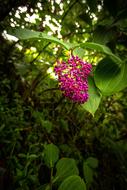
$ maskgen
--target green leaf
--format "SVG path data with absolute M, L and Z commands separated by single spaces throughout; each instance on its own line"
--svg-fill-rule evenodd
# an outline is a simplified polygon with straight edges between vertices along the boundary
M 36 31 L 32 31 L 28 29 L 24 29 L 20 28 L 18 29 L 12 29 L 8 31 L 9 34 L 14 36 L 22 40 L 33 39 L 42 39 L 52 42 L 54 42 L 62 46 L 67 49 L 71 49 L 70 48 L 71 45 L 68 43 L 66 43 L 62 41 L 55 37 L 48 35 L 45 33 Z
M 90 77 L 88 78 L 88 82 L 89 90 L 88 88 L 89 97 L 88 101 L 81 106 L 82 108 L 88 111 L 94 116 L 95 113 L 98 108 L 99 105 L 101 100 L 101 96 L 96 86 L 92 77 Z
M 63 158 L 61 159 L 60 159 L 56 165 L 56 171 L 57 169 L 56 174 L 56 175 L 54 179 L 54 183 L 56 180 L 62 181 L 69 176 L 74 175 L 78 175 L 79 173 L 78 168 L 77 168 L 75 160 L 70 158 Z
M 88 163 L 84 161 L 83 166 L 83 172 L 86 183 L 88 187 L 90 186 L 93 181 L 93 177 L 94 173 L 92 168 L 90 168 L 88 164 L 86 164 Z
M 114 54 L 112 52 L 107 46 L 100 44 L 92 42 L 84 42 L 86 43 L 82 43 L 78 45 L 83 48 L 87 48 L 98 51 L 105 54 L 109 55 L 111 58 L 112 59 L 119 64 L 123 63 L 122 62 L 122 60 Z
M 59 157 L 59 150 L 57 146 L 53 144 L 49 144 L 45 146 L 44 153 L 44 159 L 45 163 L 48 167 L 52 168 L 57 161 Z
M 82 180 L 79 176 L 76 175 L 72 175 L 74 176 L 69 176 L 69 177 L 65 179 L 59 187 L 58 190 L 86 190 L 86 185 L 84 181 L 83 182 L 83 178 Z
M 121 67 L 119 66 L 109 58 L 108 57 L 101 60 L 96 68 L 94 76 L 96 85 L 100 90 L 103 95 L 111 95 L 127 87 L 127 64 L 125 63 L 122 64 Z
M 86 42 L 81 44 L 80 43 L 80 47 L 92 49 L 98 51 L 109 55 L 112 54 L 111 50 L 106 46 L 104 45 L 92 42 Z
M 88 157 L 90 158 L 87 158 L 86 162 L 90 167 L 94 169 L 98 167 L 98 159 L 97 159 L 93 157 Z

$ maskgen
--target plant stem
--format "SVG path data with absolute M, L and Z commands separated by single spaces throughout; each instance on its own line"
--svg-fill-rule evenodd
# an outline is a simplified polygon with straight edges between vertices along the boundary
M 51 169 L 50 182 L 50 190 L 52 190 L 52 186 L 53 184 L 52 180 L 53 174 L 53 166 Z

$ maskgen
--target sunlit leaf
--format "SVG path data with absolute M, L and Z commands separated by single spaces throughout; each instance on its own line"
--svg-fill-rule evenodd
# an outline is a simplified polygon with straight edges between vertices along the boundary
M 79 46 L 83 48 L 87 48 L 103 53 L 109 55 L 111 58 L 112 59 L 119 64 L 122 63 L 122 60 L 114 54 L 112 52 L 107 46 L 100 44 L 92 42 L 84 42 L 86 43 L 81 43 Z
M 54 42 L 62 46 L 67 49 L 70 49 L 71 45 L 68 43 L 63 42 L 63 41 L 58 39 L 58 38 L 45 34 L 47 33 L 42 32 L 34 31 L 27 29 L 17 28 L 19 29 L 12 29 L 8 31 L 9 34 L 14 36 L 22 40 L 33 39 L 41 39 L 46 40 L 52 42 Z

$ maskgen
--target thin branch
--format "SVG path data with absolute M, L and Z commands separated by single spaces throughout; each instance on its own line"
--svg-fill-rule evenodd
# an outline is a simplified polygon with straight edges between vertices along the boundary
M 59 88 L 49 88 L 51 89 L 47 89 L 41 92 L 41 94 L 46 92 L 51 91 L 59 90 Z

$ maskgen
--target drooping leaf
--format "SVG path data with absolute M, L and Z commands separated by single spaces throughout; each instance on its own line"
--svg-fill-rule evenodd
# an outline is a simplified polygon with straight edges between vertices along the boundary
M 24 29 L 20 28 L 16 29 L 13 28 L 8 31 L 9 34 L 14 36 L 22 40 L 31 39 L 41 39 L 46 40 L 52 42 L 54 42 L 60 45 L 69 50 L 75 48 L 81 47 L 82 48 L 88 48 L 104 53 L 108 55 L 113 59 L 119 63 L 119 62 L 123 62 L 120 59 L 120 58 L 113 54 L 109 48 L 103 45 L 91 42 L 87 42 L 79 44 L 74 44 L 66 43 L 62 41 L 55 37 L 48 35 L 45 33 L 44 32 L 32 31 L 28 29 Z
M 34 31 L 27 29 L 17 28 L 19 29 L 12 29 L 8 31 L 9 34 L 14 36 L 22 40 L 33 39 L 41 39 L 46 40 L 52 42 L 54 42 L 62 46 L 67 49 L 71 49 L 70 48 L 71 45 L 68 43 L 63 42 L 63 41 L 58 39 L 58 38 L 45 34 L 47 33 L 42 32 Z
M 100 44 L 92 42 L 86 42 L 81 44 L 80 43 L 80 47 L 92 49 L 106 54 L 111 54 L 112 52 L 111 51 L 107 46 Z
M 88 89 L 89 97 L 88 101 L 81 106 L 82 108 L 88 111 L 94 116 L 95 113 L 100 103 L 101 99 L 101 95 L 98 90 L 96 86 L 92 77 L 89 77 L 88 79 L 88 83 L 89 91 Z
M 71 175 L 73 176 L 70 176 L 63 181 L 59 187 L 58 190 L 86 190 L 86 185 L 83 179 L 82 180 L 79 176 L 75 175 Z
M 79 173 L 78 168 L 77 168 L 75 160 L 70 158 L 64 158 L 60 159 L 56 165 L 56 175 L 54 179 L 55 182 L 57 180 L 62 181 L 69 176 L 74 175 L 78 175 Z
M 122 62 L 122 61 L 119 57 L 112 53 L 112 52 L 107 46 L 100 44 L 92 42 L 87 42 L 79 44 L 79 47 L 92 49 L 93 50 L 106 54 L 110 56 L 111 58 L 112 59 L 119 64 L 123 63 Z
M 48 167 L 52 168 L 58 159 L 59 157 L 59 150 L 57 146 L 53 144 L 49 144 L 45 146 L 44 153 L 44 159 L 45 163 Z
M 95 72 L 94 76 L 96 85 L 100 90 L 103 95 L 111 95 L 123 89 L 127 86 L 127 64 L 125 63 L 122 64 L 121 67 L 119 66 L 109 58 L 107 57 L 100 61 L 95 71 Z

